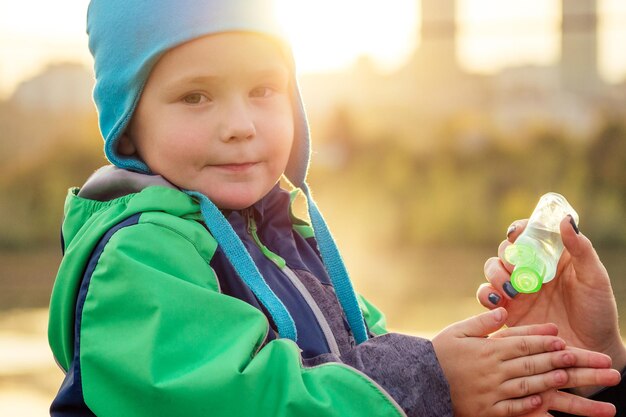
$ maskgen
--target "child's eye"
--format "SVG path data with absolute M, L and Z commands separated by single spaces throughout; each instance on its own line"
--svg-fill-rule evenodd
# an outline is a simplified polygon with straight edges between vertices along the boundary
M 258 98 L 264 98 L 269 97 L 273 94 L 274 90 L 272 88 L 268 87 L 259 87 L 254 89 L 250 92 L 251 97 Z
M 200 104 L 205 102 L 208 101 L 208 97 L 206 95 L 199 93 L 192 93 L 187 95 L 182 98 L 182 101 L 187 104 Z

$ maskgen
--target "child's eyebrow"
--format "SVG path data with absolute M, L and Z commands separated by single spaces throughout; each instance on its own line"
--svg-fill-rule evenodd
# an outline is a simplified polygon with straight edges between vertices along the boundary
M 174 90 L 181 87 L 197 85 L 201 85 L 214 82 L 220 79 L 220 76 L 202 75 L 195 75 L 193 76 L 187 76 L 176 79 L 170 82 L 165 85 L 165 89 L 170 90 Z
M 252 73 L 253 76 L 264 77 L 289 77 L 289 71 L 287 67 L 283 66 L 274 66 L 276 67 L 271 67 L 260 69 Z
M 202 85 L 212 83 L 218 82 L 229 76 L 227 75 L 212 75 L 207 74 L 203 75 L 198 75 L 184 76 L 169 83 L 164 87 L 167 89 L 175 89 L 184 86 Z M 265 67 L 243 72 L 243 77 L 252 79 L 263 78 L 278 78 L 280 79 L 289 77 L 289 71 L 286 66 L 278 65 L 277 66 Z

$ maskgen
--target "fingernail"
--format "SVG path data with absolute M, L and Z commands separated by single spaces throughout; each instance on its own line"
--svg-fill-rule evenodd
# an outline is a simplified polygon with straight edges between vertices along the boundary
M 574 219 L 571 215 L 568 214 L 568 216 L 570 219 L 570 224 L 571 224 L 573 228 L 576 233 L 577 234 L 581 233 L 580 232 L 578 227 Z
M 494 293 L 490 293 L 488 296 L 488 300 L 494 305 L 497 305 L 499 302 L 501 298 L 498 294 Z
M 504 283 L 503 288 L 504 291 L 509 297 L 514 298 L 517 294 L 518 296 L 518 291 L 513 287 L 510 281 L 508 281 Z
M 506 235 L 508 237 L 516 230 L 517 226 L 516 224 L 513 224 L 509 226 L 507 230 Z
M 541 405 L 542 401 L 542 400 L 540 396 L 535 396 L 531 397 L 531 404 L 533 407 L 537 407 L 537 406 Z
M 567 382 L 567 376 L 565 372 L 565 371 L 560 370 L 555 373 L 554 378 L 555 383 L 558 384 L 559 387 Z
M 563 362 L 565 366 L 570 367 L 574 365 L 575 363 L 575 359 L 573 355 L 569 353 L 567 353 L 563 355 Z

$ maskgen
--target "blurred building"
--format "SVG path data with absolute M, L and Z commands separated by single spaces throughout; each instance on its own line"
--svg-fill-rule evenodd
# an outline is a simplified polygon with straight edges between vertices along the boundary
M 522 66 L 507 68 L 492 77 L 465 72 L 457 60 L 456 0 L 421 0 L 421 29 L 419 46 L 406 65 L 393 74 L 381 75 L 367 59 L 359 60 L 349 73 L 305 76 L 302 82 L 305 99 L 312 119 L 328 120 L 335 108 L 350 108 L 361 129 L 355 134 L 365 140 L 383 136 L 400 140 L 410 147 L 431 146 L 437 143 L 442 132 L 450 132 L 456 120 L 472 118 L 479 121 L 483 130 L 496 131 L 507 137 L 517 137 L 539 126 L 558 129 L 574 137 L 583 138 L 590 136 L 604 119 L 607 109 L 615 113 L 616 105 L 624 101 L 615 92 L 618 87 L 606 85 L 599 76 L 598 65 L 597 0 L 562 0 L 561 31 L 561 52 L 559 62 L 550 66 Z M 332 133 L 324 136 L 336 139 Z
M 597 0 L 562 0 L 561 49 L 560 72 L 561 83 L 563 90 L 577 92 L 583 94 L 594 94 L 602 85 L 598 72 L 598 65 Z
M 94 78 L 90 71 L 80 64 L 70 63 L 51 64 L 42 72 L 36 76 L 21 83 L 16 89 L 9 102 L 20 109 L 51 112 L 66 111 L 92 111 L 94 106 L 90 96 L 94 83 Z
M 421 77 L 431 80 L 448 81 L 458 76 L 460 72 L 457 56 L 457 40 L 456 1 L 448 0 L 421 0 L 421 14 L 420 36 L 421 44 L 408 65 Z
M 592 96 L 580 94 L 580 90 L 563 89 L 560 67 L 522 66 L 504 70 L 490 79 L 490 112 L 493 124 L 498 130 L 513 140 L 519 136 L 523 136 L 530 130 L 556 126 L 569 133 L 570 137 L 583 140 L 596 130 L 603 120 L 598 103 Z
M 541 67 L 527 66 L 506 69 L 492 79 L 492 109 L 497 126 L 504 132 L 521 132 L 541 126 L 554 126 L 566 132 L 572 137 L 583 140 L 595 131 L 604 121 L 606 102 L 610 100 L 611 90 L 599 76 L 598 61 L 597 0 L 562 0 L 561 17 L 561 52 L 559 62 L 554 66 Z
M 95 108 L 91 98 L 94 81 L 92 73 L 82 65 L 70 63 L 52 64 L 31 79 L 23 81 L 16 89 L 8 101 L 0 103 L 0 162 L 11 160 L 17 165 L 30 159 L 26 155 L 37 155 L 43 158 L 50 150 L 52 144 L 61 141 L 67 144 L 72 140 L 88 141 L 96 127 Z

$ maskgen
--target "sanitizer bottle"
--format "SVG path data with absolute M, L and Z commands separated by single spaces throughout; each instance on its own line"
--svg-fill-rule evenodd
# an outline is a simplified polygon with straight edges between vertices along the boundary
M 504 255 L 505 260 L 515 266 L 511 276 L 511 283 L 516 290 L 521 293 L 533 293 L 539 291 L 543 283 L 547 283 L 553 279 L 556 273 L 556 268 L 563 249 L 563 244 L 560 232 L 560 222 L 566 215 L 571 215 L 578 225 L 579 217 L 577 213 L 562 195 L 550 192 L 541 197 L 529 220 L 527 227 L 514 243 L 506 248 Z

